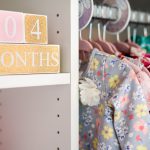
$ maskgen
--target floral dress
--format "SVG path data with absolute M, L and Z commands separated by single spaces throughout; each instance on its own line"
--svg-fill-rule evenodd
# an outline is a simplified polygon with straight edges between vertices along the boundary
M 150 116 L 148 110 L 147 103 L 145 98 L 141 87 L 137 79 L 135 72 L 126 64 L 114 56 L 107 55 L 95 49 L 92 53 L 89 64 L 86 71 L 84 72 L 82 76 L 87 78 L 92 79 L 97 86 L 100 92 L 99 99 L 99 104 L 96 106 L 90 106 L 84 105 L 80 102 L 80 150 L 150 150 Z

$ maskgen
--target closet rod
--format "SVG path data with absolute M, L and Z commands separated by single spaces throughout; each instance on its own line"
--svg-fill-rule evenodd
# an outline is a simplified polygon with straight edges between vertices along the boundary
M 119 9 L 112 7 L 97 5 L 99 6 L 95 5 L 94 6 L 93 18 L 98 19 L 114 20 L 116 20 L 119 16 Z M 131 14 L 130 23 L 141 24 L 146 25 L 150 25 L 150 13 L 143 12 L 139 11 L 133 11 L 132 9 Z

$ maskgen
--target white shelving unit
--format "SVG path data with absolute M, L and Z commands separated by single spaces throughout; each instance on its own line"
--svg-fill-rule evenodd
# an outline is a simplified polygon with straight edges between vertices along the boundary
M 79 150 L 78 140 L 79 118 L 78 81 L 78 11 L 78 0 L 32 0 L 28 1 L 22 0 L 0 0 L 0 10 L 6 10 L 37 14 L 43 14 L 48 16 L 49 44 L 59 44 L 61 48 L 61 74 L 48 74 L 26 75 L 0 76 L 0 150 Z
M 70 84 L 70 74 L 68 73 L 63 73 L 59 74 L 44 74 L 28 75 L 14 75 L 4 76 L 0 76 L 0 89 L 4 89 L 17 88 L 29 87 L 44 86 L 61 85 L 65 85 Z

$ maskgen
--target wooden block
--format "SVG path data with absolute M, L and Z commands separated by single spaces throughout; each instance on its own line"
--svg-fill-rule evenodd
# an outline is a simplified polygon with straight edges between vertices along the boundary
M 46 44 L 48 43 L 47 30 L 47 17 L 45 16 L 36 15 L 26 14 L 25 17 L 25 39 L 26 43 L 35 43 Z
M 60 49 L 58 45 L 39 45 L 21 44 L 0 44 L 0 75 L 13 74 L 26 74 L 45 73 L 59 73 L 60 71 Z
M 0 11 L 0 42 L 15 43 L 22 43 L 26 42 L 24 40 L 24 17 L 23 13 L 14 12 L 4 11 Z
M 7 43 L 27 43 L 42 44 L 46 44 L 48 43 L 48 39 L 47 22 L 47 16 L 41 15 L 26 14 L 17 12 L 5 11 L 0 11 L 0 42 Z

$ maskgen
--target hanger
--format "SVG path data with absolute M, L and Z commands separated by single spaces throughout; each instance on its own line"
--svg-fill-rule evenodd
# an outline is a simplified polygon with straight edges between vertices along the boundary
M 91 45 L 92 44 L 87 41 L 88 40 L 83 40 L 82 37 L 82 31 L 80 31 L 80 35 L 79 46 L 79 56 L 80 60 L 84 62 L 88 61 L 89 57 L 89 55 L 93 49 L 93 46 Z
M 123 54 L 122 53 L 118 51 L 114 44 L 110 42 L 111 43 L 109 43 L 112 48 L 114 52 L 114 56 L 115 54 L 118 58 L 119 57 Z
M 93 47 L 93 48 L 97 48 L 99 51 L 103 51 L 103 50 L 101 46 L 102 45 L 99 45 L 96 41 L 92 40 L 92 35 L 93 29 L 93 25 L 94 24 L 90 23 L 89 36 L 89 40 L 88 40 Z
M 129 55 L 130 53 L 130 47 L 127 43 L 120 41 L 120 37 L 118 32 L 117 35 L 117 42 L 114 43 L 114 44 L 116 47 L 118 51 L 119 51 L 124 55 Z
M 135 43 L 135 39 L 133 43 L 131 40 L 131 29 L 130 24 L 127 29 L 127 41 L 125 42 L 127 42 L 129 46 L 136 48 L 140 49 L 139 48 L 141 47 L 139 45 Z M 134 35 L 134 40 L 136 37 L 136 35 Z M 137 30 L 135 28 L 136 31 L 134 32 L 137 32 Z
M 116 42 L 112 44 L 116 47 L 117 51 L 118 51 L 122 54 L 125 55 L 130 53 L 130 47 L 127 43 L 120 41 L 119 33 L 116 34 L 117 38 L 117 42 Z M 112 13 L 110 10 L 110 18 L 112 14 Z
M 114 54 L 114 51 L 109 42 L 106 42 L 106 25 L 104 25 L 103 30 L 103 39 L 101 39 L 100 25 L 100 24 L 99 22 L 97 26 L 98 30 L 98 40 L 96 42 L 100 45 L 101 45 L 102 48 L 104 52 L 108 53 L 109 54 Z
M 118 51 L 117 50 L 113 44 L 109 42 L 106 42 L 106 22 L 103 29 L 103 39 L 101 38 L 101 34 L 100 23 L 97 24 L 98 34 L 98 40 L 97 41 L 102 47 L 105 52 L 110 54 L 114 54 Z M 109 9 L 109 16 L 111 19 L 112 15 L 112 11 L 113 10 Z M 103 8 L 97 10 L 101 10 L 102 13 L 101 14 L 103 18 Z
M 82 31 L 80 31 L 80 35 L 79 46 L 79 50 L 82 51 L 91 52 L 93 50 L 93 46 L 91 45 L 89 41 L 85 40 L 83 40 L 82 36 L 82 32 L 81 34 Z
M 143 30 L 145 38 L 146 37 L 148 36 L 148 31 L 147 27 L 144 27 Z
M 133 42 L 136 43 L 137 33 L 137 27 L 133 29 Z
M 115 55 L 118 57 L 122 56 L 122 53 L 118 51 L 114 44 L 111 42 L 109 42 L 109 43 L 112 48 L 114 52 L 114 56 Z M 109 18 L 112 18 L 113 13 L 111 8 L 110 10 L 109 8 Z

